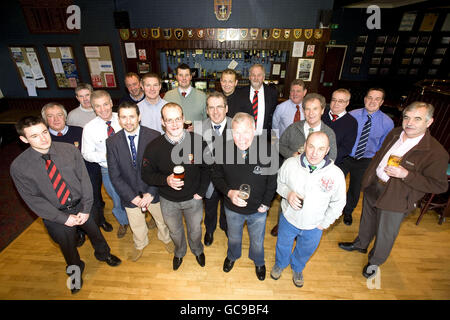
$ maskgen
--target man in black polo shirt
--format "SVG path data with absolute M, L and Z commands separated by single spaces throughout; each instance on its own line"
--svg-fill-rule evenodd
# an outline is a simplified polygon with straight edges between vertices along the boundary
M 182 107 L 175 103 L 167 103 L 161 110 L 162 124 L 166 129 L 165 134 L 155 139 L 148 144 L 144 153 L 142 164 L 142 178 L 148 185 L 159 186 L 160 204 L 163 217 L 175 246 L 175 251 L 173 261 L 173 269 L 177 270 L 180 266 L 187 250 L 185 234 L 183 223 L 183 215 L 186 222 L 188 239 L 190 248 L 200 266 L 205 267 L 205 258 L 201 236 L 202 231 L 201 226 L 203 215 L 203 203 L 202 199 L 205 195 L 210 181 L 208 167 L 202 163 L 202 154 L 207 145 L 202 141 L 202 137 L 184 129 L 184 117 Z M 174 167 L 181 165 L 184 169 L 184 180 L 174 177 Z
M 20 195 L 33 212 L 42 218 L 51 238 L 59 245 L 67 264 L 66 273 L 71 274 L 75 266 L 82 274 L 85 264 L 80 258 L 76 245 L 76 226 L 81 227 L 87 234 L 95 250 L 94 255 L 100 261 L 104 261 L 111 266 L 118 266 L 122 261 L 110 253 L 110 249 L 99 229 L 89 213 L 93 204 L 92 188 L 90 180 L 80 152 L 73 146 L 67 143 L 52 142 L 49 132 L 42 118 L 32 117 L 25 117 L 16 124 L 16 129 L 21 141 L 31 145 L 11 163 L 10 173 Z M 70 289 L 73 294 L 81 290 L 82 281 Z

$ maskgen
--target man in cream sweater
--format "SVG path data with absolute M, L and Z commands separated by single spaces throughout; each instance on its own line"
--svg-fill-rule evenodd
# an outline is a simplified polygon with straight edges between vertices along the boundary
M 319 131 L 310 133 L 306 141 L 304 153 L 287 159 L 283 164 L 278 173 L 278 184 L 277 191 L 282 197 L 281 205 L 282 213 L 280 217 L 275 262 L 271 272 L 271 277 L 276 280 L 280 278 L 282 271 L 290 264 L 293 271 L 293 282 L 298 287 L 303 287 L 303 277 L 302 272 L 307 262 L 319 245 L 323 230 L 327 229 L 341 214 L 346 201 L 346 185 L 345 178 L 342 172 L 327 155 L 330 148 L 328 136 L 324 132 Z M 293 252 L 292 249 L 295 238 L 297 238 L 297 242 Z

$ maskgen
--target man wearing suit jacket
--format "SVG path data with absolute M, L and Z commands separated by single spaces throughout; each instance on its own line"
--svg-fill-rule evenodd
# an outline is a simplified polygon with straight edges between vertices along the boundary
M 142 256 L 143 250 L 148 244 L 148 228 L 145 219 L 145 211 L 148 209 L 151 213 L 155 221 L 158 228 L 158 237 L 165 245 L 166 249 L 169 253 L 173 253 L 173 244 L 170 237 L 168 229 L 164 222 L 160 208 L 158 191 L 157 187 L 147 185 L 141 178 L 141 165 L 144 151 L 149 142 L 160 136 L 159 132 L 139 125 L 140 115 L 138 106 L 132 102 L 126 101 L 119 105 L 118 114 L 119 125 L 124 129 L 106 140 L 108 169 L 111 181 L 121 199 L 122 203 L 125 208 L 133 235 L 135 249 L 131 256 L 131 261 L 136 261 Z
M 209 147 L 213 152 L 218 148 L 223 148 L 226 139 L 232 139 L 231 134 L 227 134 L 227 130 L 231 130 L 231 118 L 226 116 L 228 110 L 227 99 L 224 94 L 217 92 L 212 92 L 207 95 L 206 104 L 207 106 L 206 111 L 209 117 L 202 122 L 202 134 L 203 138 Z M 217 223 L 217 209 L 220 199 L 220 228 L 227 233 L 227 225 L 223 202 L 223 195 L 217 190 L 216 190 L 211 181 L 205 196 L 205 217 L 204 221 L 206 230 L 204 238 L 204 243 L 207 247 L 213 243 L 213 236 Z
M 275 88 L 264 84 L 265 74 L 264 66 L 260 64 L 254 64 L 249 71 L 250 86 L 239 89 L 239 101 L 241 108 L 238 112 L 245 112 L 250 114 L 254 117 L 256 125 L 256 134 L 261 136 L 263 129 L 268 129 L 268 137 L 270 137 L 270 131 L 272 124 L 272 120 L 273 114 L 278 103 L 278 93 Z

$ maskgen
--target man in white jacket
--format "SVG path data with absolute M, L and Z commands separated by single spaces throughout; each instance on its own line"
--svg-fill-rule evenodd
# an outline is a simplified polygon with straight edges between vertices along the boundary
M 328 136 L 323 132 L 318 131 L 310 134 L 305 143 L 305 153 L 289 158 L 284 162 L 278 173 L 278 184 L 277 191 L 282 197 L 281 205 L 282 213 L 280 217 L 275 262 L 271 272 L 271 277 L 276 280 L 280 278 L 282 271 L 290 264 L 293 271 L 293 282 L 298 287 L 303 287 L 303 277 L 302 272 L 307 262 L 319 245 L 323 230 L 327 229 L 340 215 L 346 202 L 346 185 L 345 178 L 342 172 L 327 155 L 330 148 Z M 292 247 L 296 237 L 298 242 L 292 252 Z

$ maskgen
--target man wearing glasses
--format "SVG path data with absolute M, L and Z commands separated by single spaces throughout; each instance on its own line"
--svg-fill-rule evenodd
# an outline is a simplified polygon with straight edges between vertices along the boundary
M 163 217 L 175 246 L 173 262 L 173 270 L 177 270 L 180 266 L 187 251 L 187 247 L 183 219 L 183 215 L 186 223 L 189 246 L 201 268 L 205 266 L 205 257 L 201 240 L 201 224 L 203 216 L 203 199 L 209 184 L 210 180 L 208 167 L 203 163 L 203 151 L 206 146 L 202 141 L 202 137 L 184 129 L 184 116 L 182 107 L 175 103 L 167 103 L 161 110 L 161 121 L 165 129 L 165 134 L 155 139 L 146 146 L 142 163 L 142 179 L 149 185 L 153 185 L 159 187 L 160 203 Z M 182 166 L 184 170 L 184 178 L 176 178 L 174 172 L 176 166 Z
M 358 124 L 355 118 L 346 111 L 346 108 L 349 104 L 351 96 L 350 92 L 346 89 L 338 89 L 333 92 L 329 110 L 326 111 L 322 116 L 322 121 L 331 128 L 332 128 L 336 135 L 337 153 L 335 164 L 339 167 L 341 166 L 343 159 L 351 153 L 356 139 Z
M 345 176 L 350 172 L 350 182 L 347 194 L 347 202 L 343 211 L 344 217 L 344 222 L 347 226 L 352 224 L 352 213 L 358 203 L 360 195 L 362 178 L 371 160 L 380 148 L 386 136 L 394 127 L 393 121 L 384 113 L 380 109 L 384 101 L 385 91 L 381 88 L 372 88 L 368 90 L 364 100 L 365 107 L 350 111 L 350 114 L 358 121 L 358 129 L 355 143 L 351 152 L 348 156 L 344 158 L 340 167 L 343 171 Z

